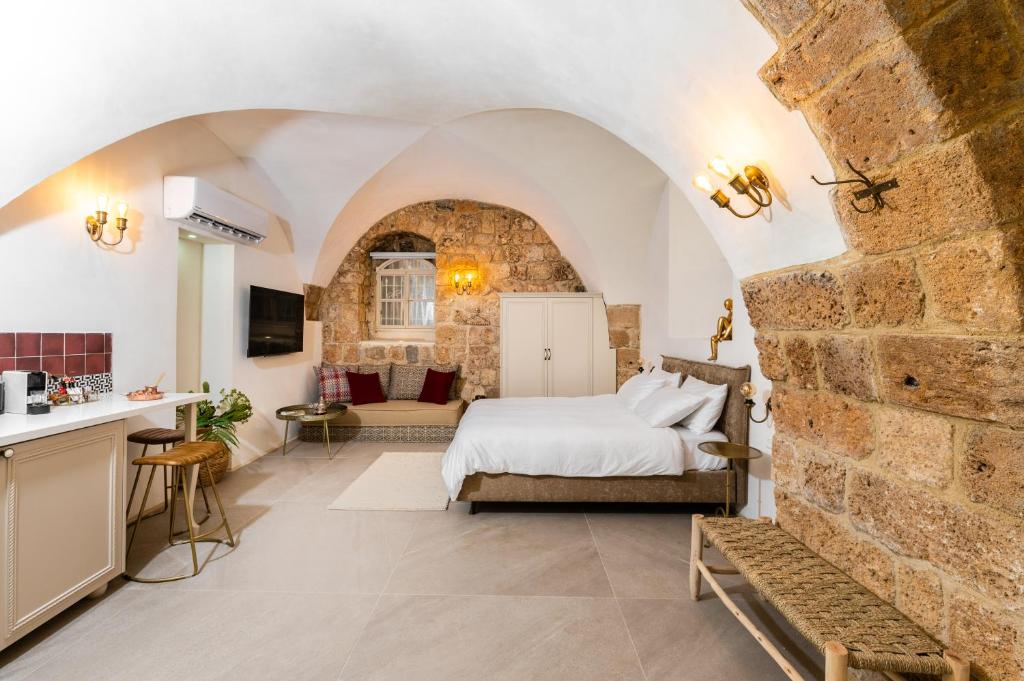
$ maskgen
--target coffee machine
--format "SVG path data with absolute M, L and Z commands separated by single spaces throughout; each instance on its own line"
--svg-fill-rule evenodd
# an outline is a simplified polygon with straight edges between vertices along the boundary
M 16 371 L 3 371 L 2 377 L 4 386 L 4 409 L 5 413 L 24 414 L 44 414 L 50 412 L 50 407 L 46 397 L 48 374 L 42 371 Z

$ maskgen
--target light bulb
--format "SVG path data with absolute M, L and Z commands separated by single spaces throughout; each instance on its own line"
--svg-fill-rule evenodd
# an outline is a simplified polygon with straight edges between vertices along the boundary
M 711 170 L 725 179 L 730 180 L 736 175 L 730 165 L 720 156 L 716 156 L 709 162 L 708 166 Z
M 694 176 L 693 181 L 693 186 L 699 190 L 704 192 L 710 194 L 714 191 L 714 188 L 709 177 L 704 174 L 699 174 Z
M 454 281 L 455 283 L 459 283 L 460 279 L 460 273 L 458 272 L 456 272 L 454 276 Z
M 96 201 L 97 211 L 100 212 L 106 212 L 107 210 L 109 198 L 106 194 L 99 194 Z
M 129 206 L 127 202 L 122 201 L 117 204 L 118 217 L 123 219 L 126 218 Z
M 467 281 L 471 283 L 473 279 L 474 275 L 472 271 L 468 271 L 470 272 L 467 272 Z

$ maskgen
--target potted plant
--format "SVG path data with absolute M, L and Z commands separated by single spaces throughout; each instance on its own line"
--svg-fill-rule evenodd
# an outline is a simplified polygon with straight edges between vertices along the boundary
M 221 442 L 223 453 L 209 459 L 210 472 L 215 482 L 220 480 L 230 467 L 230 449 L 238 445 L 237 426 L 245 423 L 252 417 L 252 406 L 248 397 L 237 389 L 233 388 L 228 391 L 220 389 L 220 401 L 216 404 L 207 399 L 197 403 L 197 436 L 200 441 Z M 183 424 L 184 414 L 183 407 L 178 407 L 178 422 Z M 210 392 L 209 382 L 204 381 L 202 385 L 203 392 Z M 201 471 L 205 480 L 205 471 Z

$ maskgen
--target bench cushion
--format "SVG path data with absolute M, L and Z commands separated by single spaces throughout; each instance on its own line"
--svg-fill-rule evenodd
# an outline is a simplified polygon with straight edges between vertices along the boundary
M 461 399 L 453 399 L 444 404 L 423 403 L 415 400 L 398 400 L 354 406 L 350 405 L 345 413 L 327 422 L 330 426 L 457 426 L 466 405 Z
M 885 671 L 941 675 L 949 672 L 949 665 L 944 661 L 942 646 L 900 612 L 805 546 L 791 535 L 773 524 L 741 518 L 705 518 L 701 521 L 704 535 L 754 587 L 810 641 L 822 651 L 827 641 L 837 641 L 848 648 L 850 667 Z

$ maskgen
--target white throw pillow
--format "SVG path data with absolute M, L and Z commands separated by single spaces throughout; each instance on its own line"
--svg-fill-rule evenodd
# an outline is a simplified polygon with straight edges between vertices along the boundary
M 682 384 L 681 391 L 705 398 L 702 404 L 692 413 L 682 420 L 682 425 L 694 433 L 703 434 L 711 431 L 720 417 L 727 399 L 728 391 L 728 385 L 717 385 L 708 383 L 689 375 Z
M 619 388 L 617 395 L 631 411 L 636 409 L 637 405 L 643 400 L 665 385 L 665 380 L 647 373 L 639 373 L 629 379 Z
M 652 376 L 664 378 L 666 387 L 679 388 L 682 379 L 682 375 L 680 372 L 672 373 L 666 371 L 658 367 L 654 367 L 650 373 Z
M 662 387 L 641 401 L 635 409 L 635 413 L 653 427 L 667 427 L 675 424 L 694 411 L 701 405 L 705 398 L 696 394 L 685 392 L 675 387 Z

